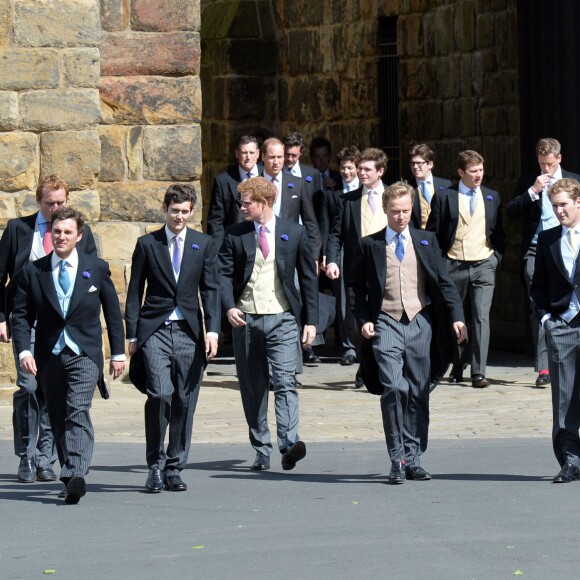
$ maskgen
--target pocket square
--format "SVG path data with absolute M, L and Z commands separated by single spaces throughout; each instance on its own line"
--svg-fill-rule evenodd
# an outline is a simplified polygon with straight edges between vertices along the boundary
M 94 292 L 98 290 L 93 284 L 89 289 L 88 292 Z
M 293 195 L 292 198 L 293 199 L 299 197 L 297 195 Z

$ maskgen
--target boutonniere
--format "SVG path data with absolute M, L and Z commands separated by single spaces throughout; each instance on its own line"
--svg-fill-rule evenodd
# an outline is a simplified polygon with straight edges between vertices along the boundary
M 288 186 L 287 187 L 291 189 L 294 188 L 294 184 L 292 183 L 288 183 Z
M 288 241 L 289 237 L 288 239 L 288 235 L 284 234 L 282 236 L 281 234 L 281 239 L 285 241 Z
M 199 249 L 199 245 L 195 244 L 191 244 L 193 245 L 191 246 L 194 251 L 200 250 Z
M 420 244 L 424 246 L 428 246 L 429 244 L 430 243 L 426 240 L 422 240 L 421 239 Z
M 306 182 L 310 182 L 312 181 L 312 177 L 310 176 L 306 176 L 305 179 Z
M 90 279 L 91 276 L 89 271 L 83 271 L 82 274 L 83 278 L 88 279 Z
M 488 201 L 492 201 L 493 199 L 494 198 L 490 195 L 487 195 L 486 198 Z

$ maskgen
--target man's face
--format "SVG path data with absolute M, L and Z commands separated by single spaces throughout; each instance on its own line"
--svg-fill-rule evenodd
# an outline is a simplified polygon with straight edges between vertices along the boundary
M 82 237 L 82 234 L 79 234 L 76 220 L 69 218 L 70 219 L 59 220 L 55 220 L 52 225 L 51 232 L 51 238 L 54 250 L 58 257 L 66 260 Z
M 302 152 L 300 146 L 295 146 L 291 147 L 285 147 L 285 165 L 289 170 L 298 162 L 301 156 Z
M 186 226 L 187 222 L 193 213 L 194 207 L 190 201 L 188 201 L 179 203 L 171 202 L 168 208 L 164 203 L 162 208 L 166 218 L 166 225 L 173 234 L 178 235 Z
M 484 173 L 483 163 L 475 163 L 467 166 L 466 170 L 458 169 L 458 173 L 463 184 L 470 189 L 476 189 L 481 183 L 483 179 Z
M 404 195 L 397 198 L 390 198 L 383 210 L 387 216 L 388 226 L 397 233 L 401 233 L 407 226 L 411 218 L 412 210 L 412 203 L 410 195 Z
M 312 164 L 318 171 L 323 172 L 327 171 L 329 166 L 330 160 L 330 152 L 327 147 L 320 147 L 314 149 L 311 156 L 311 160 Z
M 279 174 L 283 167 L 284 163 L 284 148 L 282 144 L 271 144 L 265 152 L 263 161 L 264 165 L 264 170 L 269 176 L 275 177 Z
M 259 156 L 259 149 L 255 143 L 250 143 L 239 146 L 235 153 L 237 161 L 239 165 L 244 171 L 248 172 L 252 170 L 256 164 L 258 160 Z
M 552 153 L 548 155 L 538 155 L 537 157 L 540 168 L 542 173 L 545 174 L 553 175 L 560 165 L 562 156 L 560 155 L 557 156 Z
M 378 185 L 381 178 L 384 173 L 384 168 L 377 169 L 374 161 L 368 161 L 364 160 L 359 163 L 358 169 L 358 173 L 359 177 L 361 183 L 366 186 L 370 189 L 374 189 Z
M 65 189 L 59 189 L 48 192 L 43 192 L 41 200 L 38 203 L 40 211 L 45 218 L 50 222 L 51 215 L 59 208 L 65 205 L 67 200 L 67 195 Z
M 574 201 L 570 196 L 569 192 L 563 191 L 551 196 L 551 202 L 554 213 L 562 225 L 571 228 L 575 227 L 580 221 L 580 197 Z
M 339 170 L 342 178 L 345 183 L 351 183 L 357 176 L 357 168 L 353 161 L 348 160 L 344 160 L 346 161 L 341 161 Z
M 241 211 L 245 220 L 248 221 L 255 221 L 259 222 L 263 215 L 267 206 L 266 202 L 262 202 L 252 201 L 250 192 L 241 196 Z
M 419 156 L 413 156 L 409 164 L 412 172 L 415 178 L 420 181 L 423 181 L 430 176 L 433 166 L 433 161 L 427 161 Z

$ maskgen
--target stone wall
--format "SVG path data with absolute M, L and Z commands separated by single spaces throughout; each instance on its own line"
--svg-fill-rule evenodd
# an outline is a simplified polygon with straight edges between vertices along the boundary
M 170 182 L 193 182 L 201 196 L 199 181 L 201 175 L 200 10 L 200 0 L 0 0 L 0 231 L 9 219 L 37 211 L 33 192 L 40 176 L 56 172 L 71 186 L 70 204 L 83 212 L 94 230 L 100 255 L 110 263 L 114 281 L 123 304 L 128 279 L 130 259 L 137 237 L 162 220 L 161 199 Z M 0 350 L 0 384 L 15 381 L 10 347 L 3 344 Z M 193 226 L 201 227 L 201 198 Z

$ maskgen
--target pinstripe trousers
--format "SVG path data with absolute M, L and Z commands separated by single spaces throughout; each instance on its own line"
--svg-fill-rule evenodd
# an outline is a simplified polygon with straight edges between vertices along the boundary
M 298 441 L 299 405 L 294 376 L 299 362 L 297 345 L 299 341 L 299 332 L 296 320 L 291 312 L 262 315 L 245 313 L 246 326 L 233 328 L 232 337 L 241 397 L 245 415 L 249 428 L 250 443 L 256 451 L 269 456 L 272 451 L 271 437 L 267 418 L 270 372 L 274 393 L 278 448 L 282 451 Z
M 380 381 L 384 389 L 381 398 L 381 409 L 388 452 L 391 460 L 399 462 L 404 460 L 407 467 L 420 466 L 420 457 L 427 448 L 429 417 L 429 386 L 430 364 L 431 320 L 428 309 L 424 309 L 409 322 L 405 314 L 402 321 L 397 321 L 386 314 L 380 313 L 375 328 L 377 335 L 373 339 L 373 351 L 378 364 Z
M 44 391 L 47 408 L 61 466 L 60 479 L 65 483 L 74 475 L 86 475 L 89 471 L 94 445 L 94 432 L 89 412 L 99 376 L 99 367 L 85 354 L 76 355 L 67 345 L 58 355 L 52 355 L 42 373 L 40 383 Z
M 186 465 L 192 436 L 193 418 L 205 366 L 204 343 L 196 339 L 186 321 L 176 321 L 168 325 L 163 325 L 150 336 L 142 347 L 147 378 L 147 399 L 145 407 L 146 456 L 148 467 L 163 470 L 167 476 L 178 474 Z M 169 428 L 169 435 L 167 449 L 165 445 L 165 435 Z
M 553 430 L 552 434 L 553 446 L 556 457 L 562 467 L 568 461 L 580 467 L 580 439 L 579 435 L 580 423 L 580 314 L 568 323 L 559 317 L 555 316 L 544 322 L 548 355 L 548 362 L 551 380 L 553 419 Z

